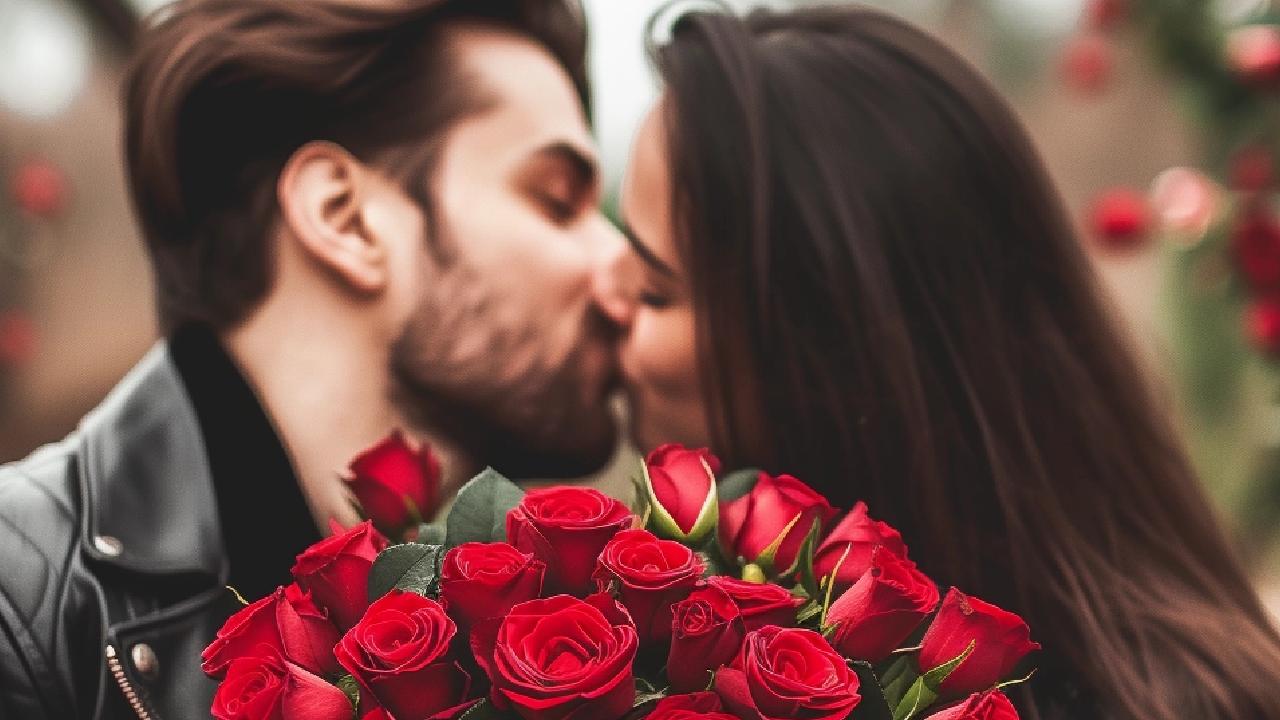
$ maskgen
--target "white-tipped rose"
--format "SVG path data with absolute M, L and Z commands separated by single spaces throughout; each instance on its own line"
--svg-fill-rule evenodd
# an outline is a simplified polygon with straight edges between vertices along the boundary
M 655 535 L 695 546 L 702 542 L 715 529 L 718 519 L 718 501 L 716 489 L 716 476 L 720 468 L 719 460 L 706 449 L 690 449 L 678 444 L 665 444 L 652 451 L 642 465 L 643 478 L 641 491 L 645 494 L 650 509 L 648 526 Z

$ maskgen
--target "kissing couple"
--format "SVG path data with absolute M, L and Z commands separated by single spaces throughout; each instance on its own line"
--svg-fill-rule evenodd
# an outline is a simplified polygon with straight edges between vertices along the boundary
M 442 457 L 446 493 L 487 464 L 514 478 L 582 477 L 613 457 L 624 424 L 642 452 L 668 441 L 711 448 L 727 465 L 793 474 L 845 510 L 864 500 L 912 542 L 911 555 L 931 576 L 1017 612 L 1038 630 L 1040 675 L 1011 694 L 1025 718 L 1280 718 L 1280 640 L 1212 515 L 1181 442 L 1110 317 L 1063 206 L 1019 120 L 977 71 L 932 36 L 886 14 L 843 4 L 737 14 L 705 4 L 667 9 L 649 33 L 662 93 L 635 136 L 616 224 L 602 215 L 599 159 L 591 136 L 583 11 L 566 0 L 179 0 L 143 30 L 123 92 L 127 181 L 151 262 L 162 340 L 72 436 L 0 471 L 0 718 L 113 720 L 206 717 L 214 687 L 198 658 L 227 615 L 228 583 L 252 598 L 270 593 L 298 550 L 359 517 L 335 469 L 393 428 L 402 428 Z M 622 389 L 629 413 L 619 425 L 610 399 Z M 145 706 L 120 690 L 142 687 Z

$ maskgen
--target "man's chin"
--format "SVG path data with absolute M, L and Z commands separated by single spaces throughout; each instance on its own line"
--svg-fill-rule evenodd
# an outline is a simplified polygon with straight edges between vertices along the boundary
M 601 471 L 614 456 L 618 447 L 619 433 L 616 421 L 611 416 L 601 419 L 590 428 L 560 443 L 542 443 L 532 445 L 515 440 L 492 445 L 481 461 L 509 477 L 523 479 L 566 479 L 579 478 Z

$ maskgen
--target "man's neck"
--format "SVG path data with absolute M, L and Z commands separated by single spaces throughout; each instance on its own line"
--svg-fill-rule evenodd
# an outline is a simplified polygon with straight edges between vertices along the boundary
M 400 428 L 418 440 L 430 443 L 443 468 L 441 498 L 449 498 L 477 469 L 471 459 L 454 445 L 413 428 L 393 404 L 387 353 L 366 353 L 359 343 L 349 342 L 328 318 L 304 314 L 277 325 L 250 323 L 223 333 L 222 343 L 261 399 L 286 448 L 317 526 L 326 532 L 330 518 L 348 527 L 358 521 L 349 490 L 340 478 L 351 458 L 387 435 L 393 429 Z

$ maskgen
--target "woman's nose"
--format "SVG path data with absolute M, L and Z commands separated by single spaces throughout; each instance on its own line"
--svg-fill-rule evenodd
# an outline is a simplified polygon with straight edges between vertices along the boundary
M 622 328 L 629 327 L 634 311 L 634 304 L 624 291 L 622 273 L 625 261 L 630 251 L 624 237 L 610 223 L 599 246 L 592 278 L 592 291 L 594 302 L 607 319 Z

